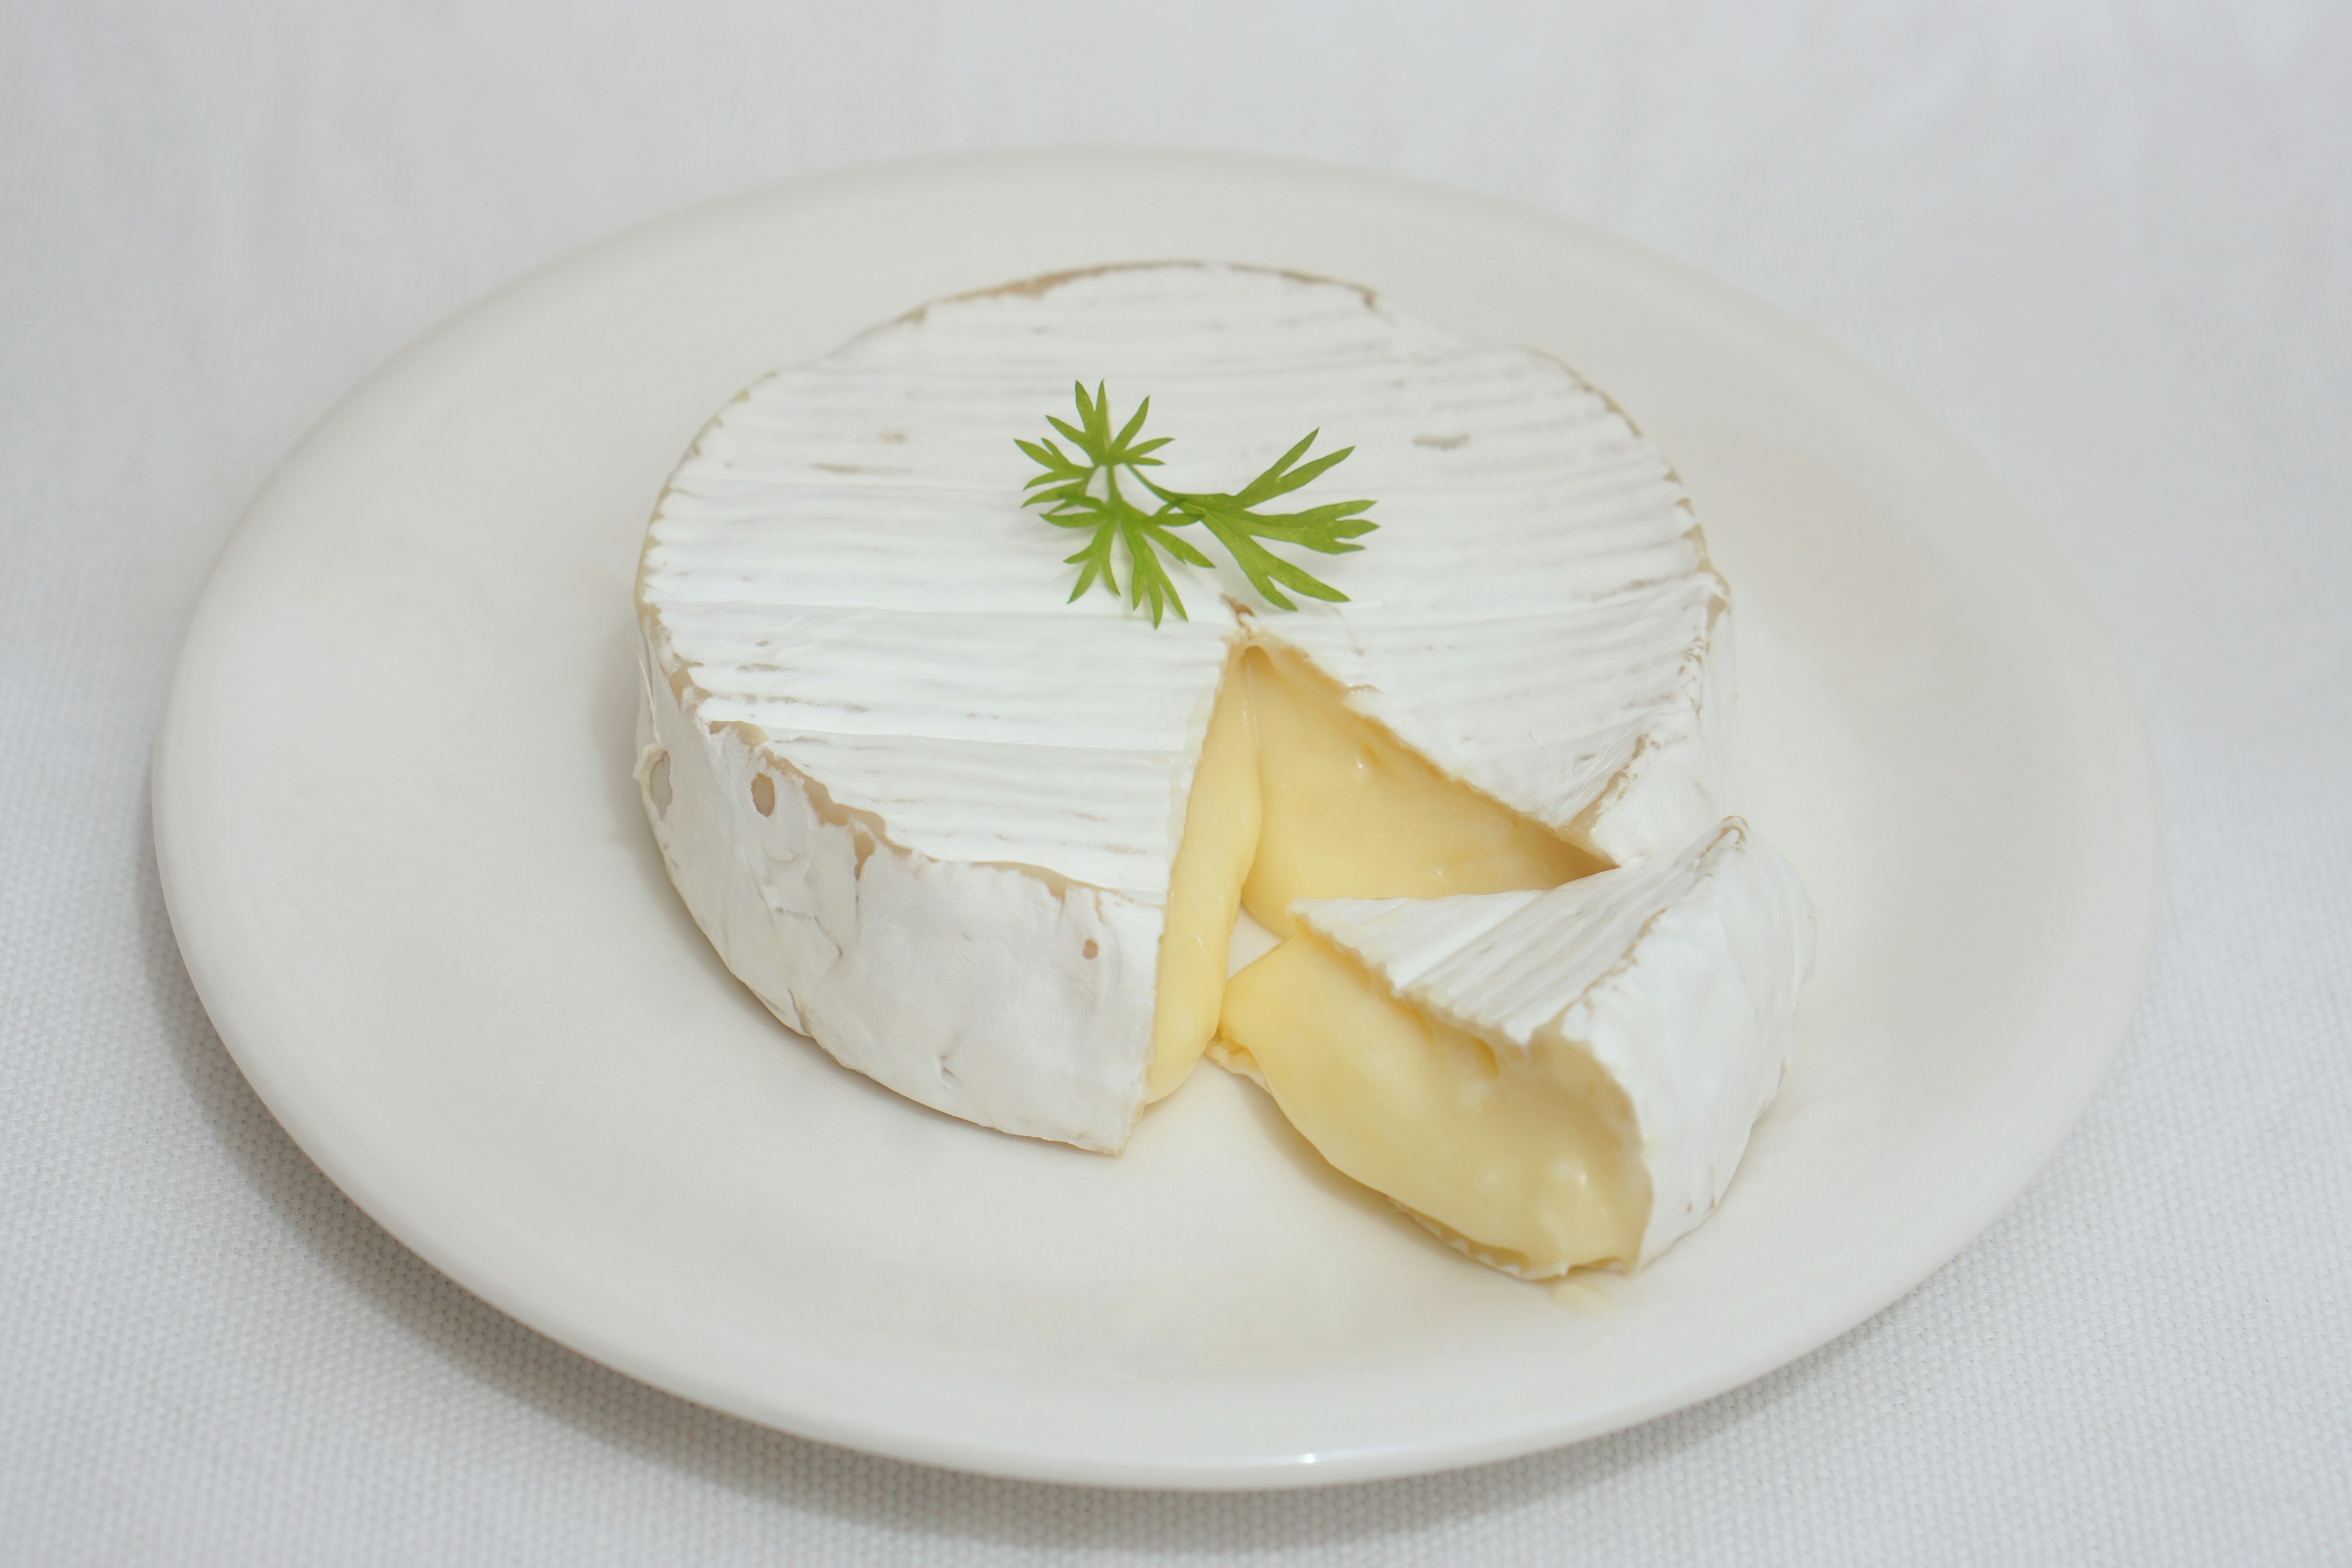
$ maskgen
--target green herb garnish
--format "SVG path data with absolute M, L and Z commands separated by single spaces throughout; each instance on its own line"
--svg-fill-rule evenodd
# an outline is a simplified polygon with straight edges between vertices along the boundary
M 1351 541 L 1380 526 L 1360 514 L 1376 503 L 1368 500 L 1346 500 L 1288 513 L 1262 513 L 1258 506 L 1305 486 L 1350 456 L 1352 447 L 1300 463 L 1320 433 L 1311 432 L 1238 492 L 1192 493 L 1162 489 L 1140 470 L 1162 464 L 1153 454 L 1171 438 L 1141 438 L 1150 403 L 1148 397 L 1115 435 L 1106 385 L 1099 384 L 1091 398 L 1079 383 L 1075 389 L 1079 425 L 1049 416 L 1049 423 L 1078 450 L 1075 458 L 1051 438 L 1015 444 L 1045 471 L 1027 481 L 1025 505 L 1045 507 L 1045 519 L 1061 527 L 1092 531 L 1087 543 L 1065 560 L 1082 568 L 1069 600 L 1074 603 L 1098 578 L 1115 598 L 1120 591 L 1113 568 L 1113 542 L 1124 542 L 1129 563 L 1129 604 L 1149 606 L 1153 626 L 1160 625 L 1164 608 L 1190 619 L 1160 553 L 1204 569 L 1212 561 L 1175 530 L 1200 523 L 1223 544 L 1259 595 L 1278 609 L 1297 608 L 1283 589 L 1319 600 L 1342 603 L 1349 596 L 1265 547 L 1263 541 L 1333 555 L 1362 549 Z M 1157 504 L 1148 512 L 1121 489 L 1120 473 Z

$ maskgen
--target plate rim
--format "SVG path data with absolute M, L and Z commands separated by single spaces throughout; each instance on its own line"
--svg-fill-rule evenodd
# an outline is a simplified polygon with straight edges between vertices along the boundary
M 1632 1426 L 1724 1394 L 1811 1352 L 1885 1310 L 1981 1235 L 2041 1173 L 2087 1107 L 2121 1047 L 2152 958 L 2161 887 L 2161 801 L 2153 750 L 2130 680 L 2095 605 L 2052 539 L 1993 472 L 1899 389 L 1812 328 L 1715 276 L 1566 215 L 1412 176 L 1293 157 L 1185 149 L 1070 147 L 940 154 L 859 164 L 721 198 L 633 225 L 537 267 L 446 319 L 383 363 L 333 404 L 272 473 L 213 559 L 184 630 L 152 754 L 150 814 L 163 900 L 192 983 L 229 1056 L 297 1146 L 366 1215 L 446 1278 L 524 1326 L 629 1377 L 741 1419 L 864 1452 L 1015 1479 L 1165 1489 L 1257 1489 L 1378 1479 L 1449 1470 L 1548 1449 Z M 1474 211 L 1707 295 L 1748 330 L 1880 399 L 1881 414 L 1939 447 L 2006 504 L 2020 539 L 2039 555 L 2039 588 L 2063 602 L 2081 661 L 2072 674 L 2099 697 L 2118 837 L 2135 850 L 2105 903 L 2121 955 L 2103 999 L 2084 1010 L 2105 1020 L 2029 1139 L 2014 1140 L 1993 1169 L 1977 1172 L 1969 1203 L 1949 1205 L 1951 1218 L 1832 1311 L 1747 1343 L 1740 1354 L 1709 1359 L 1601 1417 L 1529 1423 L 1476 1437 L 1269 1458 L 1139 1461 L 1076 1451 L 974 1443 L 819 1407 L 778 1408 L 650 1356 L 443 1243 L 431 1223 L 382 1182 L 341 1158 L 334 1139 L 273 1071 L 274 1052 L 300 1045 L 273 1039 L 266 1007 L 241 985 L 221 950 L 220 899 L 200 893 L 191 835 L 202 837 L 187 801 L 180 735 L 203 684 L 200 637 L 273 495 L 373 395 L 442 347 L 470 334 L 565 274 L 678 230 L 818 201 L 840 190 L 919 191 L 941 180 L 1010 170 L 1084 171 L 1139 163 L 1159 170 L 1239 173 L 1356 188 L 1394 199 Z

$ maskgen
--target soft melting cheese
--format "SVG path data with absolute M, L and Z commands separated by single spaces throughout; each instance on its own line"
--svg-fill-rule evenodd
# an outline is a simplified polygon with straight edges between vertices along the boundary
M 1788 864 L 1735 817 L 1678 855 L 1600 873 L 1549 890 L 1422 900 L 1303 901 L 1294 909 L 1300 932 L 1234 976 L 1226 995 L 1223 1031 L 1305 1136 L 1339 1168 L 1388 1195 L 1481 1259 L 1535 1279 L 1582 1265 L 1638 1266 L 1688 1231 L 1719 1201 L 1788 1061 L 1797 995 L 1812 961 L 1811 909 Z
M 1261 1080 L 1302 1134 L 1337 1168 L 1521 1272 L 1548 1275 L 1573 1264 L 1630 1263 L 1637 1255 L 1650 1201 L 1646 1176 L 1633 1152 L 1640 1143 L 1623 1095 L 1589 1057 L 1560 1053 L 1539 1063 L 1413 1009 L 1351 958 L 1304 931 L 1235 974 L 1225 1001 L 1225 1035 L 1248 1059 L 1234 1063 Z
M 1148 1085 L 1150 1098 L 1156 1100 L 1173 1091 L 1192 1071 L 1218 1028 L 1236 918 L 1262 835 L 1262 802 L 1249 661 L 1237 657 L 1225 679 L 1189 794 L 1183 837 L 1172 868 L 1165 924 L 1160 948 L 1152 1058 Z
M 1454 894 L 1549 888 L 1605 865 L 1542 824 L 1446 774 L 1375 722 L 1349 710 L 1339 687 L 1294 651 L 1255 650 L 1249 659 L 1264 821 L 1261 843 L 1243 894 L 1251 915 L 1279 936 L 1293 931 L 1292 906 L 1300 899 L 1394 897 L 1423 899 Z

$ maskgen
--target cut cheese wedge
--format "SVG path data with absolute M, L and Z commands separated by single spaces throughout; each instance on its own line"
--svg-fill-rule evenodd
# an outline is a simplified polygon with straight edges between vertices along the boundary
M 776 1016 L 850 1066 L 926 1105 L 1004 1131 L 1117 1151 L 1146 1102 L 1182 1081 L 1215 1024 L 1235 905 L 1282 929 L 1297 899 L 1540 889 L 1603 865 L 1673 849 L 1712 824 L 1727 680 L 1727 595 L 1667 463 L 1608 400 L 1545 354 L 1479 342 L 1409 317 L 1354 286 L 1242 267 L 1154 264 L 1051 278 L 934 304 L 748 388 L 705 429 L 657 503 L 638 574 L 645 706 L 637 777 L 673 882 L 728 964 Z M 1013 443 L 1038 433 L 1077 380 L 1107 381 L 1122 414 L 1148 394 L 1171 488 L 1223 490 L 1265 467 L 1310 426 L 1355 456 L 1295 499 L 1376 498 L 1379 528 L 1360 552 L 1314 561 L 1348 601 L 1265 612 L 1232 571 L 1174 567 L 1191 617 L 1160 626 L 1098 591 L 1071 602 L 1070 536 L 1021 504 L 1029 467 Z
M 1223 1013 L 1228 1059 L 1271 1091 L 1287 1118 L 1338 1169 L 1387 1195 L 1471 1256 L 1527 1278 L 1548 1278 L 1579 1266 L 1638 1267 L 1692 1229 L 1721 1198 L 1789 1059 L 1796 1000 L 1812 959 L 1812 910 L 1788 863 L 1735 818 L 1682 853 L 1600 873 L 1549 890 L 1419 900 L 1304 901 L 1294 907 L 1298 933 L 1234 976 Z

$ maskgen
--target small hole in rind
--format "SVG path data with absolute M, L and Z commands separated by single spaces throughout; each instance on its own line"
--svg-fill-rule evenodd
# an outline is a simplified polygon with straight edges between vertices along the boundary
M 647 773 L 647 788 L 658 816 L 665 818 L 674 798 L 670 774 L 670 756 L 666 751 L 657 755 Z
M 1092 959 L 1097 956 L 1099 950 L 1097 942 L 1090 939 L 1084 943 L 1082 950 L 1082 956 L 1087 959 Z
M 756 810 L 763 816 L 772 816 L 775 805 L 775 792 L 772 781 L 766 773 L 755 774 L 751 785 L 751 798 Z

